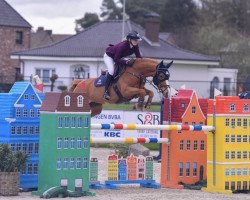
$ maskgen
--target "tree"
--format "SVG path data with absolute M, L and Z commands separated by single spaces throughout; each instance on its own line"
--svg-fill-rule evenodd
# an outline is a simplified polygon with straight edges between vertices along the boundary
M 102 4 L 101 9 L 102 12 L 100 16 L 107 20 L 120 19 L 122 19 L 122 6 L 119 1 L 115 2 L 114 0 L 103 0 Z
M 86 28 L 91 26 L 99 22 L 100 20 L 97 14 L 95 13 L 85 13 L 84 17 L 79 19 L 75 20 L 76 26 L 76 32 L 82 31 L 82 30 L 86 29 Z

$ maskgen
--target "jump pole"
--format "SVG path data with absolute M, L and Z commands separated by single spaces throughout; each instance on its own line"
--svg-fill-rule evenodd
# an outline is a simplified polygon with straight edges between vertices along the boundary
M 169 142 L 168 138 L 129 138 L 131 137 L 123 138 L 99 138 L 91 137 L 90 139 L 90 143 L 167 143 Z
M 91 124 L 91 129 L 96 130 L 102 130 L 100 129 L 109 130 L 158 130 L 177 131 L 181 130 L 184 131 L 203 131 L 207 132 L 207 131 L 211 132 L 214 131 L 214 127 L 212 126 L 187 125 L 151 125 L 133 124 Z

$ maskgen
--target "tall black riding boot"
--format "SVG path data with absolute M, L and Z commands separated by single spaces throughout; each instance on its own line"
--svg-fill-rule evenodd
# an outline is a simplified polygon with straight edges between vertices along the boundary
M 107 76 L 106 83 L 105 84 L 105 88 L 103 96 L 104 99 L 109 100 L 110 100 L 110 95 L 108 89 L 109 91 L 109 87 L 111 82 L 113 78 L 113 76 L 108 73 Z

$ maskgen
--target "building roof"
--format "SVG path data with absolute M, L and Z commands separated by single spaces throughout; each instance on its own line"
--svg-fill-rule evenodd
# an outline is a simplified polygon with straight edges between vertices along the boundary
M 58 57 L 103 57 L 105 50 L 109 44 L 114 44 L 120 42 L 122 38 L 122 20 L 112 20 L 110 21 L 103 21 L 94 25 L 75 35 L 55 44 L 50 45 L 45 47 L 28 50 L 23 51 L 14 53 L 11 55 L 35 56 Z M 151 46 L 144 38 L 140 44 L 140 50 L 143 56 L 158 59 L 186 60 L 195 61 L 203 61 L 218 62 L 219 58 L 214 56 L 210 56 L 197 53 L 182 49 L 167 42 L 159 38 L 159 46 Z M 125 33 L 132 29 L 138 31 L 145 39 L 145 30 L 140 26 L 136 24 L 131 21 L 126 21 L 125 26 Z
M 32 26 L 13 8 L 4 0 L 0 0 L 0 26 L 9 26 L 20 27 L 31 28 Z
M 52 112 L 90 112 L 89 100 L 87 94 L 85 93 L 73 93 L 65 92 L 61 93 L 49 92 L 50 93 L 46 93 L 41 107 L 41 111 Z M 78 107 L 77 104 L 77 97 L 81 95 L 82 97 L 83 95 L 83 107 Z M 70 96 L 70 106 L 65 106 L 64 101 L 65 103 L 65 96 Z

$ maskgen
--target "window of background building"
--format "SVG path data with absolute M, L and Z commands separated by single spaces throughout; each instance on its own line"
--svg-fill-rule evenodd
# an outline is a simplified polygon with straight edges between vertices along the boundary
M 21 31 L 16 31 L 16 41 L 15 39 L 16 44 L 23 44 L 23 32 Z
M 55 75 L 55 69 L 51 69 L 48 68 L 44 69 L 37 69 L 35 70 L 35 74 L 37 75 L 42 79 L 43 83 L 47 84 L 50 83 L 50 78 L 54 73 Z

